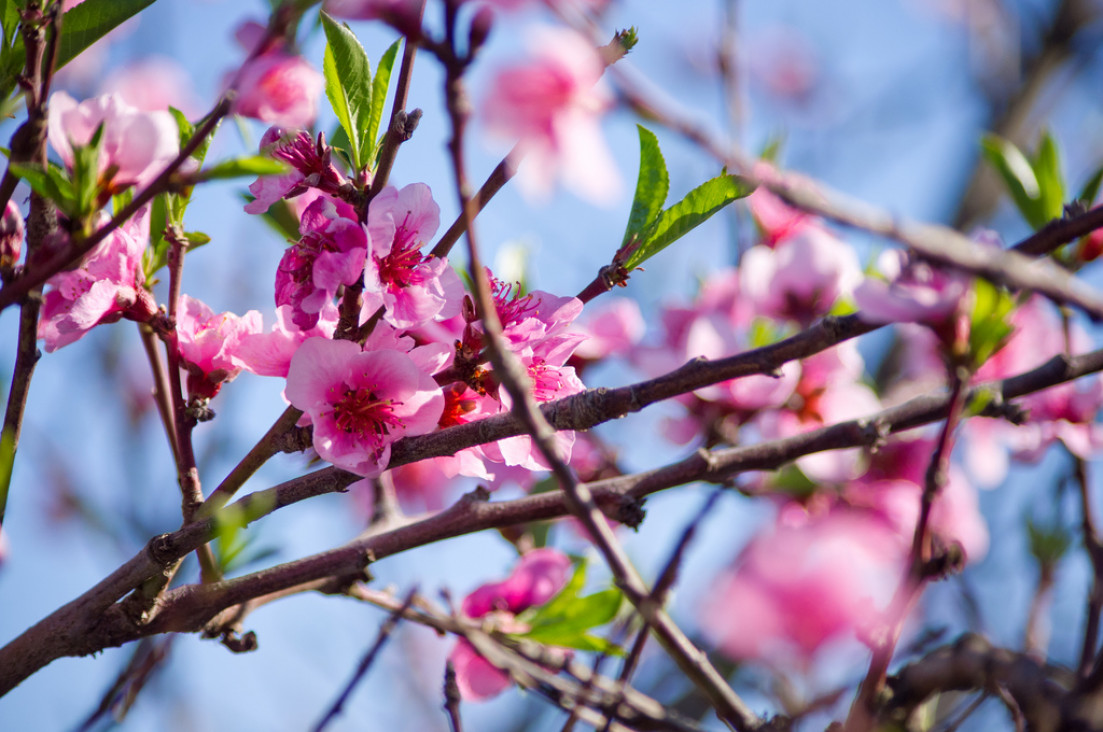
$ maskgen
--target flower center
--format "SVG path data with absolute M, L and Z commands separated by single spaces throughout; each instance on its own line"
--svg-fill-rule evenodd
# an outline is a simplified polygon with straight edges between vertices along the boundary
M 397 237 L 389 255 L 376 259 L 380 280 L 392 290 L 409 287 L 411 285 L 421 284 L 424 280 L 423 272 L 418 271 L 418 267 L 424 260 L 416 241 L 408 241 L 400 244 Z
M 393 413 L 394 407 L 402 403 L 387 399 L 380 399 L 376 395 L 373 387 L 362 387 L 357 389 L 346 388 L 341 397 L 333 406 L 334 419 L 339 429 L 349 434 L 357 435 L 364 439 L 377 442 L 389 433 L 392 427 L 402 427 L 403 421 Z
M 511 324 L 521 321 L 528 313 L 536 309 L 537 305 L 533 301 L 532 294 L 519 297 L 514 292 L 514 284 L 502 282 L 492 277 L 490 284 L 497 312 L 503 327 L 507 327 Z

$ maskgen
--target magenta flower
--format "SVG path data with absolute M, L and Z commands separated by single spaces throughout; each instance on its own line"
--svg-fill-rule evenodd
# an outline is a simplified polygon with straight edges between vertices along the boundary
M 270 127 L 260 141 L 260 152 L 288 164 L 291 168 L 287 173 L 273 176 L 261 176 L 248 187 L 256 199 L 245 206 L 245 212 L 253 214 L 264 214 L 272 204 L 282 199 L 296 197 L 313 188 L 334 197 L 347 181 L 331 162 L 332 149 L 328 147 L 323 148 L 305 132 L 298 130 L 286 131 L 279 127 Z
M 179 132 L 174 119 L 168 111 L 143 112 L 131 106 L 115 95 L 105 95 L 79 103 L 63 91 L 51 95 L 49 103 L 48 140 L 67 167 L 71 168 L 74 160 L 73 147 L 87 145 L 98 128 L 102 125 L 99 165 L 101 183 L 108 192 L 117 193 L 132 185 L 145 186 L 160 174 L 179 153 Z
M 414 328 L 430 320 L 451 318 L 458 314 L 463 294 L 462 283 L 445 259 L 423 255 L 420 249 L 435 233 L 439 225 L 439 208 L 433 199 L 429 187 L 422 183 L 415 183 L 398 190 L 389 185 L 370 203 L 367 226 L 371 244 L 371 254 L 365 267 L 364 314 L 368 318 L 381 306 L 385 307 L 384 319 L 399 329 Z
M 393 442 L 403 436 L 425 434 L 435 429 L 445 403 L 441 391 L 429 373 L 420 369 L 409 355 L 393 350 L 363 351 L 355 342 L 310 338 L 300 346 L 291 361 L 285 394 L 291 404 L 306 413 L 314 425 L 313 444 L 320 457 L 339 467 L 366 477 L 376 477 L 387 467 Z
M 156 302 L 145 287 L 141 261 L 149 236 L 149 210 L 147 206 L 116 230 L 112 232 L 84 258 L 77 269 L 57 273 L 47 283 L 53 287 L 45 296 L 37 337 L 44 339 L 46 350 L 50 352 L 79 339 L 97 324 L 117 321 L 124 317 L 144 323 L 157 312 Z M 105 214 L 101 219 L 101 225 L 107 221 Z
M 222 384 L 234 380 L 244 366 L 237 353 L 241 340 L 248 335 L 261 333 L 262 321 L 260 313 L 254 310 L 241 317 L 227 311 L 216 315 L 206 304 L 183 294 L 176 317 L 176 328 L 180 355 L 188 374 L 187 387 L 189 396 L 210 399 L 218 393 Z
M 365 262 L 367 238 L 364 228 L 357 220 L 351 206 L 321 197 L 312 203 L 303 214 L 300 224 L 301 240 L 286 251 L 279 265 L 275 285 L 275 300 L 277 307 L 288 305 L 292 308 L 292 321 L 303 331 L 316 326 L 322 308 L 331 302 L 339 287 L 353 283 L 360 277 Z
M 571 562 L 567 556 L 554 549 L 543 548 L 531 551 L 522 556 L 509 577 L 504 581 L 482 585 L 464 599 L 460 609 L 465 616 L 475 619 L 485 618 L 491 621 L 496 628 L 505 632 L 524 632 L 528 629 L 514 618 L 528 608 L 544 605 L 563 589 L 570 576 Z M 460 639 L 448 658 L 455 670 L 457 684 L 463 698 L 476 701 L 492 698 L 509 687 L 511 682 L 508 674 L 496 668 L 487 661 L 465 640 Z
M 508 139 L 517 139 L 526 158 L 519 172 L 519 184 L 531 194 L 546 195 L 556 177 L 561 177 L 568 187 L 591 200 L 609 202 L 619 191 L 619 174 L 601 135 L 598 116 L 610 106 L 610 96 L 598 83 L 604 70 L 604 63 L 593 45 L 580 35 L 568 30 L 544 28 L 534 33 L 530 39 L 532 59 L 499 73 L 492 83 L 482 110 L 489 133 Z
M 22 250 L 24 235 L 24 218 L 17 204 L 9 199 L 0 221 L 0 268 L 11 267 L 18 263 Z

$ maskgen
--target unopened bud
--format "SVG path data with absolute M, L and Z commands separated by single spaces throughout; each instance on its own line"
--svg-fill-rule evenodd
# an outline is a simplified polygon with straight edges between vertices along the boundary
M 24 236 L 24 221 L 18 206 L 13 201 L 9 200 L 3 215 L 0 219 L 0 268 L 10 268 L 18 262 L 21 253 Z
M 473 56 L 486 41 L 492 29 L 494 18 L 494 12 L 488 7 L 484 6 L 477 11 L 471 23 L 469 41 L 469 55 Z

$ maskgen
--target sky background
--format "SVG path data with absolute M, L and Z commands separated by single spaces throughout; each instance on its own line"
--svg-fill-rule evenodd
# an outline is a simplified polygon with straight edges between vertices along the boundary
M 727 1 L 614 0 L 605 27 L 637 26 L 641 43 L 624 63 L 690 115 L 756 151 L 780 133 L 784 164 L 906 217 L 943 222 L 952 216 L 975 158 L 988 111 L 978 90 L 994 87 L 988 42 L 1013 51 L 1020 29 L 1047 17 L 1051 2 L 1014 2 L 1002 30 L 972 34 L 944 8 L 989 8 L 984 1 L 885 0 L 737 2 L 742 117 L 733 128 L 713 61 Z M 164 436 L 152 411 L 129 420 L 126 408 L 150 388 L 136 328 L 123 321 L 44 358 L 36 372 L 5 525 L 10 555 L 0 570 L 0 643 L 82 592 L 141 548 L 147 538 L 179 524 L 179 497 Z M 270 605 L 250 617 L 247 626 L 259 635 L 260 651 L 235 656 L 216 643 L 188 636 L 173 641 L 168 664 L 131 711 L 123 729 L 234 730 L 304 729 L 319 720 L 373 640 L 383 613 L 353 601 L 309 595 Z M 603 128 L 624 180 L 620 196 L 604 209 L 564 192 L 534 203 L 507 186 L 478 220 L 487 260 L 523 250 L 529 285 L 561 295 L 577 293 L 609 261 L 623 234 L 638 159 L 635 117 L 616 110 Z M 940 584 L 928 595 L 927 608 L 954 633 L 963 628 L 963 586 L 981 600 L 983 626 L 996 641 L 1018 646 L 1034 576 L 1025 552 L 1023 515 L 1074 515 L 1045 488 L 1067 465 L 1056 452 L 981 498 L 994 541 L 988 557 L 959 580 Z M 237 23 L 266 13 L 265 2 L 160 0 L 115 38 L 88 79 L 67 78 L 74 97 L 92 96 L 111 69 L 151 55 L 169 56 L 187 68 L 199 114 L 214 103 L 225 75 L 244 55 L 232 39 Z M 183 289 L 218 311 L 259 309 L 271 324 L 273 277 L 285 243 L 259 220 L 241 212 L 244 180 L 199 189 L 187 225 L 211 235 L 213 244 L 188 257 Z M 445 730 L 439 691 L 444 658 L 452 644 L 421 628 L 404 628 L 397 633 L 332 730 Z M 57 660 L 0 701 L 0 729 L 73 730 L 93 708 L 130 651 L 116 648 L 94 659 Z M 411 551 L 375 564 L 376 587 L 394 586 L 401 594 L 414 584 L 430 595 L 445 586 L 458 598 L 483 582 L 506 576 L 516 552 L 496 534 L 486 532 Z M 734 262 L 741 215 L 733 208 L 654 259 L 619 293 L 637 300 L 652 323 L 660 303 L 688 302 L 700 278 Z M 219 418 L 195 431 L 204 486 L 216 484 L 284 409 L 281 381 L 243 374 L 212 403 Z M 1077 69 L 1060 76 L 1041 104 L 1063 150 L 1066 176 L 1075 189 L 1103 156 L 1098 51 Z M 416 66 L 409 104 L 426 110 L 415 136 L 401 148 L 392 182 L 429 184 L 442 210 L 442 231 L 457 215 L 446 157 L 440 70 L 424 55 Z M 732 494 L 721 500 L 689 554 L 673 605 L 675 617 L 693 631 L 696 609 L 716 572 L 728 563 L 769 510 Z M 354 496 L 325 496 L 265 518 L 253 533 L 258 547 L 273 547 L 282 561 L 331 547 L 361 531 L 365 518 Z M 692 486 L 650 498 L 643 528 L 621 537 L 646 576 L 653 576 L 709 489 Z M 632 471 L 666 464 L 683 453 L 661 437 L 663 418 L 676 410 L 661 405 L 598 431 L 621 448 L 624 465 Z M 1078 557 L 1062 566 L 1052 614 L 1054 658 L 1070 659 L 1077 645 L 1087 572 Z M 472 730 L 509 730 L 522 713 L 534 730 L 559 729 L 563 720 L 539 701 L 511 691 L 489 704 L 465 705 L 464 720 Z M 552 19 L 540 10 L 501 17 L 470 79 L 475 100 L 493 71 L 523 54 L 525 29 Z M 667 132 L 656 129 L 671 172 L 671 201 L 719 171 L 716 163 Z M 265 127 L 226 122 L 217 135 L 209 161 L 253 150 Z M 471 179 L 482 181 L 506 149 L 487 141 L 476 124 L 471 139 Z M 302 456 L 279 456 L 246 486 L 260 489 L 302 472 Z M 676 698 L 685 682 L 646 664 L 639 678 L 661 697 Z M 393 40 L 393 33 L 371 23 L 352 24 L 374 62 Z M 16 316 L 0 315 L 0 377 L 9 380 Z M 592 372 L 586 386 L 622 385 L 640 376 L 612 365 Z M 1026 227 L 1006 205 L 992 223 L 1009 242 L 1027 234 Z M 800 682 L 811 692 L 860 668 L 839 663 Z M 307 20 L 302 36 L 304 54 L 319 68 L 324 41 Z M 554 542 L 568 551 L 586 551 L 578 537 L 560 528 Z M 861 341 L 869 360 L 884 350 L 887 339 L 882 334 Z M 92 528 L 78 520 L 66 492 L 80 496 Z M 872 255 L 868 238 L 848 233 L 864 262 Z M 318 123 L 328 133 L 336 124 L 328 111 Z

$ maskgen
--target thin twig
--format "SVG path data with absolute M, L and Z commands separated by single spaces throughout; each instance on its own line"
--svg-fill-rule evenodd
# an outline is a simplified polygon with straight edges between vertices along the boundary
M 1086 463 L 1080 456 L 1072 455 L 1075 475 L 1080 501 L 1083 541 L 1092 569 L 1092 585 L 1089 593 L 1081 652 L 1078 667 L 1078 675 L 1085 678 L 1090 672 L 1097 652 L 1100 616 L 1103 611 L 1103 545 L 1095 523 Z
M 444 700 L 443 708 L 447 716 L 451 732 L 463 732 L 462 718 L 460 712 L 461 697 L 456 678 L 456 672 L 453 664 L 450 660 L 446 662 L 443 689 Z
M 417 593 L 416 586 L 408 592 L 402 605 L 391 613 L 381 625 L 374 643 L 362 659 L 349 682 L 330 708 L 314 728 L 314 732 L 322 732 L 328 724 L 338 716 L 354 690 L 374 662 L 378 654 L 393 632 L 406 610 L 410 608 Z

